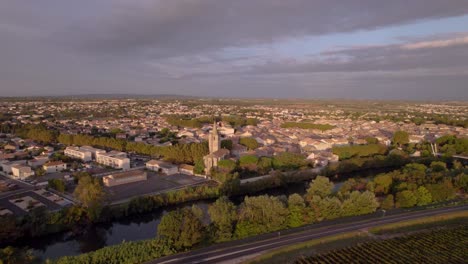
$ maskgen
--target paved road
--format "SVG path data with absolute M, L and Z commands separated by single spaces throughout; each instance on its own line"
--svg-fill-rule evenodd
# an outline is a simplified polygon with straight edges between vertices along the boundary
M 318 228 L 311 227 L 306 230 L 300 230 L 286 235 L 276 234 L 270 235 L 266 238 L 240 240 L 216 245 L 201 249 L 165 257 L 147 263 L 149 264 L 164 263 L 237 263 L 240 259 L 250 255 L 254 255 L 263 252 L 319 238 L 332 235 L 374 227 L 379 225 L 398 222 L 421 217 L 456 211 L 463 211 L 468 209 L 467 205 L 445 208 L 431 209 L 413 212 L 405 212 L 378 218 L 357 221 L 341 224 L 335 224 L 323 225 Z

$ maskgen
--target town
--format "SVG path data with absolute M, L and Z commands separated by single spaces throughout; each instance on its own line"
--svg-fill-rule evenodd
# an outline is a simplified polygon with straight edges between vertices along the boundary
M 384 108 L 358 116 L 360 109 L 350 112 L 350 106 L 329 105 L 325 109 L 320 108 L 321 104 L 305 102 L 279 105 L 266 101 L 251 101 L 245 106 L 234 100 L 220 100 L 215 103 L 202 100 L 120 100 L 4 101 L 0 103 L 3 122 L 0 129 L 0 161 L 2 177 L 1 184 L 0 214 L 25 214 L 33 208 L 43 205 L 52 210 L 78 202 L 73 194 L 77 182 L 76 176 L 83 172 L 101 179 L 111 204 L 126 202 L 136 197 L 171 191 L 192 186 L 217 184 L 221 181 L 211 175 L 212 170 L 217 168 L 219 163 L 223 167 L 241 165 L 241 183 L 254 181 L 283 168 L 270 165 L 260 166 L 261 161 L 271 162 L 273 157 L 280 157 L 286 153 L 294 156 L 302 166 L 319 169 L 353 155 L 347 147 L 362 148 L 369 147 L 372 154 L 384 154 L 392 144 L 395 132 L 402 131 L 407 135 L 407 142 L 413 146 L 407 154 L 413 157 L 432 156 L 434 151 L 423 147 L 423 142 L 436 142 L 437 138 L 447 135 L 463 138 L 468 135 L 465 113 L 468 109 L 466 104 L 443 105 L 425 104 L 404 104 L 390 107 L 386 113 Z M 130 148 L 131 144 L 163 148 L 175 145 L 203 144 L 204 141 L 209 145 L 198 158 L 190 157 L 185 160 L 175 159 L 170 156 Z M 116 145 L 78 139 L 80 135 L 114 141 Z M 451 116 L 451 121 L 446 123 L 430 120 L 432 116 Z M 414 123 L 414 118 L 422 116 L 428 119 L 421 124 Z M 31 129 L 26 135 L 20 135 L 22 128 Z M 127 152 L 123 151 L 122 142 L 127 144 Z M 74 136 L 78 137 L 74 141 L 69 138 Z M 56 140 L 51 140 L 55 132 Z

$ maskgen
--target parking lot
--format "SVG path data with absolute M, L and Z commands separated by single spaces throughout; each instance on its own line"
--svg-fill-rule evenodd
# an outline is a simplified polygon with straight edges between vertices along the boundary
M 59 209 L 64 206 L 71 204 L 71 202 L 63 198 L 52 193 L 48 192 L 43 189 L 35 190 L 28 190 L 24 192 L 16 194 L 11 195 L 6 197 L 0 198 L 0 211 L 4 214 L 13 214 L 18 216 L 27 214 L 31 210 L 38 207 L 45 206 L 49 210 L 54 211 Z
M 197 185 L 202 184 L 209 182 L 207 179 L 200 177 L 182 174 L 169 175 L 169 176 L 158 174 L 154 172 L 148 172 L 148 179 L 145 181 L 130 183 L 117 186 L 109 187 L 105 187 L 106 191 L 107 191 L 112 202 L 116 202 L 121 201 L 135 197 L 141 195 L 150 194 L 154 194 L 180 188 L 187 186 Z

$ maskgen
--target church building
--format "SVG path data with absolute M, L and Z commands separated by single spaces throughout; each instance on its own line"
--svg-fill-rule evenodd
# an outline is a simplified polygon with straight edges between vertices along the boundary
M 208 138 L 209 150 L 209 154 L 203 157 L 205 167 L 205 171 L 207 175 L 210 175 L 211 171 L 212 168 L 216 168 L 219 161 L 225 158 L 229 155 L 229 150 L 221 148 L 221 143 L 218 132 L 216 122 L 214 122 L 212 131 L 210 133 Z

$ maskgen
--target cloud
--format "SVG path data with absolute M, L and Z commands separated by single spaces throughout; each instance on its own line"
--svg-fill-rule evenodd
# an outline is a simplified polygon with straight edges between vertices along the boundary
M 136 0 L 132 1 L 119 1 L 111 5 L 106 13 L 94 19 L 87 19 L 57 35 L 62 40 L 64 35 L 70 45 L 82 50 L 116 55 L 138 52 L 145 56 L 149 56 L 157 58 L 200 53 L 224 48 L 269 43 L 290 38 L 299 38 L 305 36 L 316 36 L 340 32 L 350 32 L 360 30 L 368 30 L 429 19 L 457 16 L 468 13 L 468 3 L 464 0 L 452 0 L 448 3 L 440 0 L 414 0 L 410 1 L 400 0 L 387 1 L 361 0 L 242 0 L 231 1 L 205 0 L 179 1 L 180 0 L 162 1 Z
M 464 45 L 468 45 L 468 36 L 464 36 L 466 37 L 460 37 L 451 39 L 441 40 L 437 40 L 420 42 L 403 45 L 402 48 L 407 49 L 418 49 L 433 48 L 437 48 L 453 46 Z
M 444 73 L 443 69 L 450 69 L 450 71 L 457 69 L 464 73 L 468 68 L 468 35 L 452 39 L 442 40 L 435 36 L 436 40 L 420 42 L 373 46 L 355 47 L 351 47 L 323 52 L 311 57 L 306 61 L 290 61 L 290 63 L 284 63 L 283 60 L 273 60 L 257 66 L 252 69 L 251 73 L 256 74 L 304 73 L 335 72 L 340 72 L 399 71 L 437 69 Z

